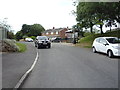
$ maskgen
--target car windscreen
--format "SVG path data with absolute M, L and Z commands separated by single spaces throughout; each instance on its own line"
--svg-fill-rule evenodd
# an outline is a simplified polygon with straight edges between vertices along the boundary
M 107 38 L 106 40 L 110 43 L 114 44 L 119 43 L 120 43 L 120 39 L 118 38 Z
M 40 36 L 42 37 L 38 37 L 38 40 L 48 40 L 48 38 L 46 37 Z

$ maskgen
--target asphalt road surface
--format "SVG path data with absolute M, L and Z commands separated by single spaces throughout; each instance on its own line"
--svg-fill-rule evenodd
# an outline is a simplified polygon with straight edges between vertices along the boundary
M 111 59 L 105 55 L 103 54 L 97 53 L 93 53 L 91 49 L 86 49 L 63 44 L 55 43 L 53 43 L 51 49 L 38 49 L 39 55 L 39 59 L 35 67 L 32 72 L 26 80 L 24 84 L 21 88 L 117 88 L 118 86 L 118 62 L 119 58 L 115 58 Z

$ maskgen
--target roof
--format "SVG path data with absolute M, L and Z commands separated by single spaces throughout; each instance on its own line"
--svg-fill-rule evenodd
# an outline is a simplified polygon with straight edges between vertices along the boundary
M 56 29 L 49 29 L 44 31 L 43 33 L 50 32 L 54 32 L 61 31 L 66 28 L 58 28 Z

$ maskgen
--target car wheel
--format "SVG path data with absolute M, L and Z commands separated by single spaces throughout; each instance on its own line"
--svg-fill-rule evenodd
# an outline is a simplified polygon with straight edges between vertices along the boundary
M 51 48 L 51 45 L 48 45 L 48 48 Z
M 108 57 L 112 58 L 113 57 L 113 53 L 110 49 L 107 54 L 108 54 Z
M 41 48 L 40 47 L 37 43 L 37 49 Z
M 94 46 L 92 49 L 95 54 L 97 52 Z

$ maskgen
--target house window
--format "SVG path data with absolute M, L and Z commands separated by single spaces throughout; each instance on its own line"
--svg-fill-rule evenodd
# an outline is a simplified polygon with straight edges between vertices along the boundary
M 53 32 L 51 32 L 51 35 L 53 35 Z
M 58 34 L 58 32 L 55 33 Z
M 50 34 L 48 33 L 47 31 L 46 35 Z

